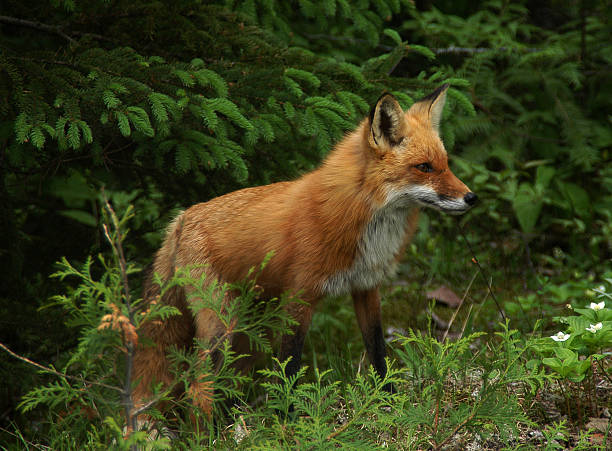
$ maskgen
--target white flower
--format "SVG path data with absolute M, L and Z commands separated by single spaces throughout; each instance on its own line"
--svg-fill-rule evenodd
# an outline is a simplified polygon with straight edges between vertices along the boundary
M 594 325 L 590 323 L 590 327 L 586 328 L 586 330 L 592 333 L 596 333 L 598 330 L 602 329 L 603 326 L 601 322 L 598 323 Z
M 606 289 L 604 285 L 601 285 L 599 286 L 594 289 L 595 291 L 604 292 L 606 291 Z
M 558 332 L 558 333 L 552 336 L 549 337 L 555 341 L 560 342 L 562 342 L 568 340 L 570 336 L 570 334 L 566 334 L 562 332 Z
M 595 311 L 597 311 L 601 310 L 605 308 L 605 303 L 606 302 L 602 301 L 598 303 L 592 302 L 590 303 L 589 308 Z

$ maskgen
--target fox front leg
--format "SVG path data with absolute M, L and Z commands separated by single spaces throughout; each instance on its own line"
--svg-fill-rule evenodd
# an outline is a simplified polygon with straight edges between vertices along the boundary
M 361 330 L 365 346 L 371 363 L 382 380 L 386 376 L 387 368 L 385 360 L 386 353 L 384 337 L 382 332 L 381 315 L 380 295 L 376 288 L 371 290 L 352 292 L 354 307 L 358 323 Z M 388 383 L 382 388 L 392 394 L 396 391 L 392 383 Z

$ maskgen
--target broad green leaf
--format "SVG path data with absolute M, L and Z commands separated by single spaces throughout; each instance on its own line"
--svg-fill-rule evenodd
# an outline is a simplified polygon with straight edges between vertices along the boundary
M 590 197 L 586 191 L 575 183 L 559 181 L 558 184 L 560 190 L 568 200 L 572 208 L 579 217 L 588 218 L 591 216 Z
M 90 213 L 86 212 L 82 210 L 63 210 L 58 213 L 64 216 L 72 219 L 83 224 L 93 227 L 97 227 L 97 221 L 95 217 Z
M 538 166 L 536 173 L 536 179 L 535 183 L 537 192 L 543 193 L 546 188 L 548 188 L 550 182 L 555 173 L 555 169 L 549 166 Z
M 528 234 L 533 232 L 541 211 L 542 201 L 538 196 L 531 185 L 522 182 L 513 200 L 513 208 L 517 219 L 523 231 Z

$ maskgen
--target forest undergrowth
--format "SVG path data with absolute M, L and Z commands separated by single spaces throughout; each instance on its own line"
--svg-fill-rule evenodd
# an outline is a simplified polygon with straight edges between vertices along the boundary
M 287 363 L 274 359 L 274 344 L 269 337 L 285 333 L 293 321 L 282 308 L 291 298 L 258 306 L 256 277 L 240 285 L 206 285 L 182 271 L 162 287 L 194 285 L 201 301 L 195 308 L 213 308 L 227 331 L 214 343 L 195 342 L 193 349 L 170 351 L 176 378 L 172 386 L 158 387 L 147 401 L 135 406 L 130 368 L 142 325 L 149 321 L 163 321 L 179 311 L 161 304 L 145 306 L 128 282 L 141 274 L 125 257 L 123 247 L 133 210 L 130 206 L 119 218 L 106 198 L 104 234 L 112 250 L 112 258 L 94 257 L 78 267 L 63 259 L 54 275 L 65 283 L 65 293 L 54 297 L 45 308 L 63 308 L 68 323 L 80 336 L 78 346 L 53 367 L 44 367 L 9 351 L 13 357 L 37 368 L 48 382 L 28 392 L 18 408 L 36 422 L 3 430 L 3 437 L 13 437 L 5 449 L 133 449 L 143 447 L 147 449 L 322 449 L 344 447 L 355 449 L 604 449 L 609 448 L 611 387 L 612 279 L 567 282 L 568 288 L 580 296 L 558 299 L 543 290 L 538 294 L 552 301 L 550 308 L 536 313 L 523 304 L 517 316 L 500 308 L 507 295 L 493 283 L 495 273 L 488 270 L 479 285 L 475 277 L 487 270 L 472 256 L 474 274 L 457 305 L 449 308 L 449 288 L 436 300 L 426 301 L 423 291 L 401 282 L 387 288 L 383 309 L 391 351 L 388 374 L 382 381 L 366 360 L 348 301 L 329 298 L 315 317 L 304 365 L 295 377 L 284 374 Z M 266 353 L 265 364 L 246 374 L 235 371 L 231 364 L 244 357 L 231 351 L 231 336 L 238 333 L 246 334 L 254 351 Z M 417 319 L 409 329 L 396 320 L 407 314 L 408 305 Z M 232 289 L 241 293 L 228 305 L 223 306 L 223 292 Z M 214 365 L 207 357 L 215 348 L 223 355 L 223 365 Z M 145 413 L 150 421 L 137 427 L 136 417 Z M 393 382 L 398 392 L 390 394 L 382 387 Z M 495 291 L 499 310 L 489 304 Z M 552 316 L 561 302 L 563 315 Z

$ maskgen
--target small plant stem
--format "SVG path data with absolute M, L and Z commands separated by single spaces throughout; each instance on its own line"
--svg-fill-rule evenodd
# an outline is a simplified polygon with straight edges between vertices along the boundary
M 470 281 L 458 306 L 455 310 L 449 322 L 442 339 L 442 343 L 446 340 L 447 336 L 454 321 L 470 290 L 472 285 L 480 270 L 478 268 L 474 275 Z
M 44 366 L 18 354 L 9 349 L 8 347 L 1 343 L 0 344 L 0 348 L 4 350 L 13 357 L 38 368 L 44 371 L 54 375 L 79 382 L 86 385 L 94 385 L 113 390 L 117 391 L 122 392 L 121 388 L 98 382 L 90 381 L 86 380 L 82 378 L 73 376 L 63 373 L 57 371 L 49 367 Z
M 438 432 L 439 416 L 440 402 L 440 398 L 439 394 L 438 394 L 436 402 L 436 409 L 434 419 L 434 436 L 437 436 Z
M 583 411 L 582 400 L 580 396 L 577 396 L 578 410 L 578 419 L 579 425 L 585 424 L 583 422 Z
M 445 440 L 438 444 L 434 447 L 434 450 L 437 451 L 444 447 L 452 438 L 455 434 L 456 434 L 476 416 L 476 412 L 475 410 L 472 414 L 458 425 L 455 428 L 451 433 Z
M 124 301 L 127 309 L 129 321 L 132 327 L 137 327 L 134 323 L 134 313 L 131 301 L 127 272 L 127 264 L 122 246 L 123 236 L 121 232 L 119 221 L 104 192 L 102 191 L 105 207 L 108 213 L 114 229 L 115 234 L 111 234 L 106 223 L 103 226 L 106 237 L 110 244 L 117 259 L 120 271 L 124 296 Z M 126 356 L 126 366 L 123 393 L 123 397 L 126 416 L 126 421 L 128 428 L 128 435 L 136 430 L 136 417 L 133 413 L 134 407 L 134 403 L 132 397 L 132 376 L 134 355 L 135 351 L 133 342 L 125 339 L 126 337 L 124 332 L 124 343 L 127 349 Z M 130 448 L 136 450 L 135 445 Z
M 34 443 L 26 439 L 21 433 L 17 427 L 15 427 L 15 432 L 9 430 L 3 427 L 0 427 L 0 431 L 10 435 L 16 438 L 21 441 L 25 445 L 30 445 L 24 449 L 30 449 L 46 450 L 53 451 L 53 448 L 39 443 Z M 7 449 L 9 448 L 4 448 Z
M 456 434 L 471 421 L 475 418 L 479 408 L 486 403 L 490 395 L 488 395 L 475 405 L 472 409 L 472 413 L 464 420 L 458 425 L 454 429 L 448 437 L 438 445 L 434 446 L 434 450 L 439 450 L 447 444 L 455 434 Z M 500 375 L 499 380 L 505 380 L 507 375 L 510 370 L 514 365 L 522 356 L 525 352 L 525 349 L 522 349 L 520 353 L 508 364 L 502 374 Z
M 600 360 L 596 360 L 597 364 L 599 367 L 603 376 L 611 383 L 612 383 L 612 378 L 609 377 L 605 369 L 602 365 Z
M 351 425 L 354 420 L 358 415 L 354 415 L 352 419 L 350 420 L 349 420 L 337 429 L 333 431 L 328 435 L 326 439 L 330 440 L 334 438 L 343 432 Z
M 459 225 L 458 228 L 464 241 L 467 245 L 472 255 L 472 261 L 476 264 L 480 271 L 479 272 L 482 276 L 485 282 L 489 292 L 496 305 L 499 312 L 504 320 L 505 322 L 506 318 L 505 313 L 497 299 L 494 292 L 493 292 L 491 283 L 489 282 L 479 261 L 475 255 L 474 251 L 463 230 Z M 531 328 L 531 324 L 529 319 L 527 316 L 526 318 L 529 323 Z
M 48 33 L 55 34 L 63 38 L 73 45 L 78 45 L 77 41 L 72 38 L 62 31 L 62 27 L 44 24 L 36 21 L 32 21 L 13 17 L 9 16 L 5 16 L 1 15 L 0 18 L 0 23 L 3 23 L 15 26 L 30 28 Z
M 116 215 L 104 193 L 105 207 L 109 214 L 113 226 L 115 230 L 115 235 L 114 240 L 105 224 L 104 228 L 106 236 L 113 249 L 113 251 L 116 255 L 120 267 L 120 271 L 122 279 L 122 286 L 124 293 L 126 306 L 127 306 L 130 321 L 133 322 L 134 311 L 131 307 L 131 298 L 129 288 L 127 273 L 127 265 L 122 246 L 122 242 L 124 238 L 121 232 L 119 222 Z
M 591 413 L 597 415 L 597 407 L 595 403 L 596 395 L 595 390 L 595 373 L 594 368 L 593 361 L 591 361 L 591 365 L 592 365 L 591 369 L 590 386 L 587 391 L 588 403 Z
M 563 386 L 563 382 L 559 381 L 559 385 L 561 389 L 563 396 L 565 400 L 566 406 L 566 410 L 568 418 L 570 417 L 570 412 L 569 399 Z
M 566 399 L 566 404 L 568 419 L 572 418 L 571 417 L 571 411 L 569 399 L 569 396 L 566 395 L 565 397 Z M 567 391 L 569 392 L 569 386 Z
M 330 440 L 337 436 L 343 432 L 355 421 L 362 416 L 363 412 L 368 410 L 372 402 L 373 401 L 369 401 L 362 405 L 360 409 L 353 415 L 353 417 L 337 429 L 333 431 L 327 436 L 327 440 Z M 377 399 L 379 395 L 380 391 L 377 391 L 371 399 Z

